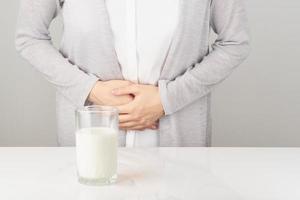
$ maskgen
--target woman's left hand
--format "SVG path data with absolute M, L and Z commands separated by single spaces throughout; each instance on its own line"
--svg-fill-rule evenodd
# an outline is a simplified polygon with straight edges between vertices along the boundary
M 162 106 L 160 98 L 159 91 L 158 87 L 152 85 L 148 85 L 134 84 L 115 89 L 111 92 L 115 95 L 123 95 L 130 94 L 134 96 L 133 100 L 127 104 L 121 105 L 117 107 L 119 111 L 119 125 L 121 129 L 132 130 L 142 130 L 150 127 L 157 122 L 159 118 L 161 118 L 164 114 L 163 106 Z

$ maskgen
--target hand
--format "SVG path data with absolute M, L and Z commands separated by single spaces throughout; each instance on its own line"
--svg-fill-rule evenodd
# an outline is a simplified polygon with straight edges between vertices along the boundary
M 94 104 L 98 105 L 111 106 L 115 106 L 129 103 L 133 100 L 133 96 L 129 94 L 127 94 L 116 96 L 111 93 L 112 90 L 116 88 L 128 86 L 128 85 L 133 84 L 129 81 L 121 80 L 111 80 L 109 81 L 98 81 L 95 85 L 90 93 L 89 97 L 89 101 L 90 101 Z
M 119 120 L 120 124 L 119 125 L 121 129 L 134 130 L 142 130 L 146 128 L 153 127 L 157 124 L 158 119 L 164 115 L 164 111 L 161 102 L 158 87 L 151 85 L 147 85 L 132 84 L 113 90 L 112 93 L 117 96 L 128 95 L 133 95 L 134 97 L 133 101 L 129 102 L 128 104 L 117 106 L 119 113 Z

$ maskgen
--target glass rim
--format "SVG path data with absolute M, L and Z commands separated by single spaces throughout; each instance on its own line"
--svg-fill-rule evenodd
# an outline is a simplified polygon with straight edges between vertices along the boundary
M 110 106 L 94 105 L 90 105 L 88 106 L 84 106 L 76 109 L 76 112 L 81 113 L 118 113 L 118 109 L 116 107 Z

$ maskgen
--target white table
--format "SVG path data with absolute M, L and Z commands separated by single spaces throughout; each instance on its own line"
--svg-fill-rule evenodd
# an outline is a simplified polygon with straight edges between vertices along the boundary
M 238 199 L 253 200 L 300 200 L 300 149 L 294 148 L 167 148 L 141 149 L 119 148 L 119 178 L 116 184 L 108 186 L 84 186 L 77 182 L 75 159 L 75 151 L 73 147 L 64 148 L 60 147 L 36 148 L 4 148 L 0 149 L 0 200 L 7 200 L 87 200 L 118 199 L 134 200 L 138 199 L 145 200 L 151 199 L 168 200 L 234 200 Z

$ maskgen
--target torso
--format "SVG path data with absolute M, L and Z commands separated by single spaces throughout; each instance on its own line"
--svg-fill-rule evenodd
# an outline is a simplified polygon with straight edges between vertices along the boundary
M 106 7 L 105 0 L 65 0 L 61 11 L 63 22 L 63 38 L 59 47 L 59 51 L 68 61 L 87 73 L 92 74 L 104 81 L 108 80 L 123 79 L 121 69 L 113 43 L 113 37 Z M 211 11 L 211 0 L 179 0 L 180 14 L 178 25 L 167 57 L 160 75 L 159 81 L 172 81 L 186 72 L 203 59 L 208 53 L 209 47 L 209 43 Z M 193 102 L 179 111 L 172 114 L 163 116 L 159 121 L 159 146 L 206 146 L 209 144 L 211 132 L 210 123 L 210 96 L 208 95 Z M 75 145 L 75 120 L 74 111 L 77 107 L 65 96 L 58 92 L 56 94 L 58 138 L 58 144 L 61 146 L 71 146 Z M 126 140 L 124 132 L 120 131 L 118 145 L 125 146 Z M 44 0 L 40 2 L 56 2 L 51 0 Z
M 179 0 L 121 0 L 106 0 L 106 4 L 109 16 L 110 23 L 114 37 L 114 46 L 121 68 L 124 79 L 139 83 L 157 85 L 164 62 L 169 50 L 178 21 L 179 7 Z M 126 146 L 158 146 L 158 131 L 147 129 L 143 131 L 127 131 L 126 136 Z

